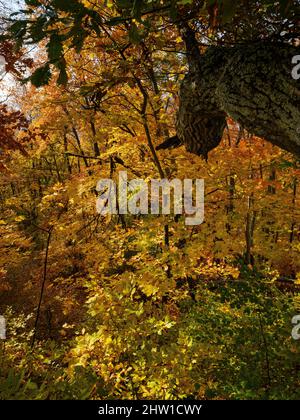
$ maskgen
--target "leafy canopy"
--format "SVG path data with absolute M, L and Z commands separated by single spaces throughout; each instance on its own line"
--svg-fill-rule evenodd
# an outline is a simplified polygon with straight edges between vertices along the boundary
M 18 48 L 27 44 L 34 44 L 45 41 L 48 57 L 47 63 L 35 71 L 29 79 L 36 86 L 42 86 L 49 82 L 54 68 L 59 71 L 58 84 L 66 85 L 68 79 L 67 64 L 65 57 L 66 50 L 74 49 L 78 54 L 82 49 L 88 36 L 100 37 L 110 35 L 115 27 L 124 29 L 128 35 L 128 42 L 134 44 L 143 42 L 150 34 L 159 30 L 156 24 L 161 21 L 179 28 L 183 22 L 190 21 L 194 22 L 200 35 L 205 33 L 209 27 L 209 37 L 225 41 L 249 40 L 276 36 L 286 28 L 288 32 L 292 31 L 296 21 L 297 11 L 299 6 L 297 1 L 283 0 L 272 2 L 268 0 L 255 1 L 199 0 L 109 0 L 93 3 L 88 1 L 70 0 L 25 0 L 27 7 L 19 12 L 13 14 L 10 18 L 10 26 L 6 37 L 13 40 Z

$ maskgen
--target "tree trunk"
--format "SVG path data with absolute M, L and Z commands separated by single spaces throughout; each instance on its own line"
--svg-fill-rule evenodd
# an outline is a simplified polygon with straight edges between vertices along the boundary
M 185 144 L 188 151 L 207 157 L 208 152 L 217 146 L 221 141 L 226 122 L 226 116 L 230 116 L 249 132 L 268 141 L 300 157 L 300 81 L 293 78 L 292 71 L 295 66 L 292 62 L 293 57 L 300 54 L 300 48 L 285 44 L 268 44 L 262 42 L 232 47 L 209 47 L 205 53 L 201 55 L 190 49 L 189 64 L 191 68 L 182 83 L 179 96 L 180 100 L 177 122 L 177 135 L 181 142 Z M 186 37 L 187 53 L 191 44 L 187 41 L 187 36 L 192 36 L 190 32 Z

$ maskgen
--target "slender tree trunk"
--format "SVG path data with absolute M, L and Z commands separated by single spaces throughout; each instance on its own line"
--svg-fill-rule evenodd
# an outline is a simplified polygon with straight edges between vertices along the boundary
M 294 239 L 295 233 L 295 229 L 296 225 L 295 216 L 296 205 L 297 187 L 297 180 L 298 179 L 294 178 L 293 183 L 293 196 L 292 200 L 293 208 L 293 217 L 291 225 L 289 242 L 292 243 Z
M 257 213 L 256 211 L 253 211 L 253 207 L 254 201 L 252 196 L 251 195 L 248 199 L 248 210 L 246 218 L 246 229 L 245 233 L 246 243 L 246 263 L 248 264 L 252 264 L 253 266 L 253 257 L 252 253 L 253 241 L 255 225 L 256 221 Z
M 65 156 L 67 167 L 69 174 L 72 174 L 72 167 L 70 162 L 70 158 L 68 154 L 68 147 L 67 134 L 65 129 L 64 136 L 64 148 Z
M 91 118 L 90 124 L 92 132 L 93 138 L 93 143 L 94 153 L 95 157 L 99 157 L 100 155 L 100 151 L 98 143 L 96 137 L 96 129 L 94 121 Z

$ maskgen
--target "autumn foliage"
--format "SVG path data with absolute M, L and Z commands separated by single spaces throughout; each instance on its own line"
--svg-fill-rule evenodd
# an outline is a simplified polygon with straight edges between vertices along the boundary
M 299 399 L 299 343 L 291 338 L 291 318 L 300 311 L 300 268 L 299 159 L 244 130 L 228 117 L 221 144 L 209 154 L 208 162 L 181 147 L 169 150 L 154 150 L 164 139 L 173 135 L 178 104 L 178 86 L 187 69 L 183 40 L 179 33 L 162 18 L 156 18 L 151 24 L 162 29 L 150 32 L 147 41 L 135 42 L 124 24 L 96 36 L 86 33 L 81 51 L 63 47 L 68 83 L 56 83 L 62 70 L 52 65 L 53 77 L 46 72 L 47 83 L 39 87 L 28 83 L 21 91 L 17 82 L 9 87 L 11 99 L 0 106 L 1 193 L 0 248 L 0 313 L 7 317 L 8 327 L 5 349 L 0 341 L 0 399 L 265 399 Z M 104 178 L 117 179 L 120 170 L 126 170 L 130 179 L 141 178 L 148 182 L 153 178 L 205 179 L 205 221 L 201 226 L 186 227 L 183 215 L 101 215 L 96 213 L 97 181 Z M 44 65 L 46 55 L 43 42 L 34 59 L 35 70 Z M 110 19 L 118 16 L 111 2 L 98 2 L 101 8 Z M 137 31 L 142 30 L 140 22 L 136 22 Z M 35 7 L 33 2 L 27 2 L 29 8 Z

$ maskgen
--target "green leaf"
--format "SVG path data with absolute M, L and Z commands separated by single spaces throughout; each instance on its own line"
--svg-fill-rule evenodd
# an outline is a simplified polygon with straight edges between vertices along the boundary
M 26 34 L 27 22 L 22 20 L 21 20 L 13 23 L 10 27 L 10 31 L 13 35 L 14 37 L 18 38 L 22 37 Z
M 143 6 L 143 2 L 139 0 L 134 0 L 134 2 L 132 10 L 132 15 L 135 19 L 140 20 Z
M 143 38 L 138 29 L 136 25 L 134 24 L 132 24 L 129 31 L 129 38 L 132 43 L 138 44 Z
M 38 42 L 42 40 L 46 35 L 44 31 L 44 30 L 47 25 L 47 18 L 44 16 L 40 16 L 35 23 L 30 26 L 30 35 L 31 37 L 33 42 Z
M 41 5 L 39 1 L 40 0 L 25 0 L 25 4 L 29 5 L 30 6 L 37 6 L 37 7 Z
M 47 64 L 44 66 L 39 68 L 34 72 L 30 78 L 31 83 L 36 87 L 40 87 L 45 85 L 48 84 L 51 77 L 51 73 L 49 64 Z
M 76 0 L 52 0 L 52 3 L 54 7 L 55 8 L 62 11 L 69 12 L 76 12 L 81 10 L 85 7 Z
M 77 22 L 72 29 L 73 34 L 74 32 L 72 43 L 72 47 L 76 49 L 74 50 L 78 53 L 80 52 L 83 46 L 85 38 L 87 37 L 88 33 L 87 31 L 77 25 Z
M 116 0 L 117 7 L 121 9 L 131 9 L 133 7 L 133 3 L 132 0 Z
M 68 80 L 68 75 L 66 69 L 66 63 L 64 59 L 62 60 L 61 60 L 57 67 L 58 67 L 60 71 L 59 76 L 57 80 L 57 84 L 65 86 L 67 84 Z
M 61 69 L 59 76 L 57 80 L 57 84 L 64 86 L 66 85 L 68 81 L 68 77 L 67 73 L 65 69 L 63 69 L 62 71 Z
M 183 5 L 192 4 L 193 0 L 181 0 L 177 2 L 179 5 Z
M 88 10 L 88 15 L 90 16 L 91 20 L 91 25 L 94 30 L 99 37 L 101 34 L 102 19 L 101 17 L 96 11 L 92 10 Z
M 53 33 L 50 37 L 50 39 L 47 45 L 47 50 L 50 63 L 56 64 L 55 63 L 59 60 L 60 60 L 63 54 L 63 47 L 60 36 L 56 33 Z
M 238 3 L 236 0 L 235 1 L 229 0 L 224 0 L 222 1 L 223 7 L 222 22 L 225 23 L 230 22 L 233 18 L 235 14 L 237 9 Z

